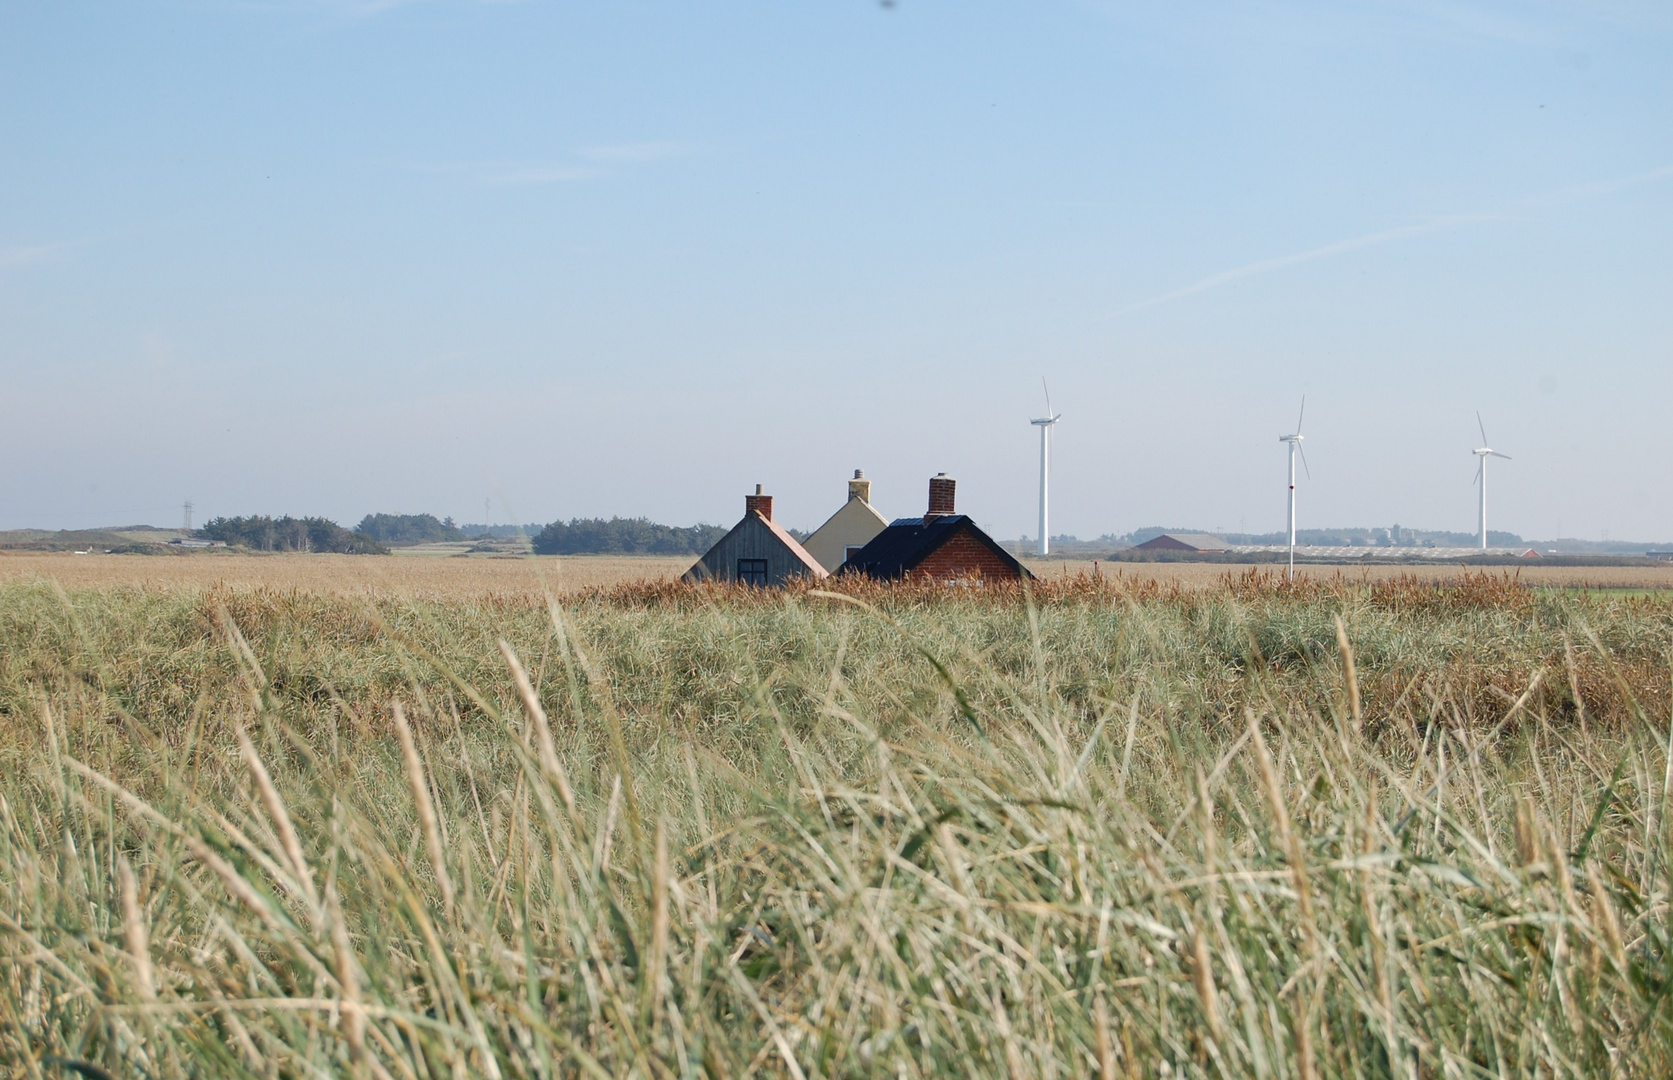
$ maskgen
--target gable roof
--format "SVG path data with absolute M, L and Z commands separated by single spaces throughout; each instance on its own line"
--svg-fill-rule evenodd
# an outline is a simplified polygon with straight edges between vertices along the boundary
M 859 572 L 875 578 L 896 578 L 904 576 L 936 551 L 943 543 L 962 532 L 967 532 L 1022 577 L 1032 578 L 1032 573 L 981 529 L 966 515 L 946 515 L 929 518 L 898 518 L 846 561 L 841 569 L 846 572 Z
M 763 528 L 782 545 L 786 552 L 815 578 L 829 577 L 829 572 L 810 555 L 801 544 L 775 521 L 765 517 L 757 511 L 750 511 L 724 536 L 708 549 L 683 576 L 684 581 L 697 581 L 717 577 L 727 577 L 708 565 L 710 559 L 716 552 L 726 550 L 734 539 L 746 529 Z
M 1143 543 L 1135 545 L 1135 549 L 1153 549 L 1191 550 L 1210 552 L 1224 552 L 1229 550 L 1231 546 L 1227 541 L 1209 534 L 1175 532 L 1163 534 Z
M 824 565 L 828 559 L 829 568 L 833 571 L 839 568 L 847 554 L 846 548 L 863 546 L 888 526 L 888 521 L 864 498 L 852 497 L 803 542 L 803 547 Z
M 828 571 L 792 536 L 773 519 L 764 518 L 756 511 L 753 516 L 760 519 L 769 529 L 789 550 L 797 558 L 801 561 L 816 578 L 828 577 Z

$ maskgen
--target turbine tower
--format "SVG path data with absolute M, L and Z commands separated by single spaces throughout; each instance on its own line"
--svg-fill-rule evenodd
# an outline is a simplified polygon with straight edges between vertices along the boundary
M 1482 436 L 1482 445 L 1471 452 L 1480 459 L 1476 481 L 1479 486 L 1479 516 L 1480 548 L 1484 550 L 1488 547 L 1487 502 L 1487 461 L 1491 456 L 1511 460 L 1510 456 L 1501 453 L 1488 446 L 1483 423 L 1478 410 L 1478 428 Z
M 1047 408 L 1045 417 L 1032 419 L 1031 424 L 1038 426 L 1041 434 L 1038 554 L 1043 557 L 1049 554 L 1049 439 L 1051 430 L 1062 415 L 1052 413 L 1049 397 L 1049 388 L 1042 378 L 1042 384 L 1045 391 Z
M 1305 409 L 1305 396 L 1301 403 L 1301 410 L 1294 433 L 1280 436 L 1279 441 L 1288 444 L 1288 525 L 1289 547 L 1289 580 L 1294 581 L 1296 534 L 1296 459 L 1299 454 L 1306 474 L 1310 479 L 1310 471 L 1301 445 L 1304 437 L 1301 433 L 1302 421 Z

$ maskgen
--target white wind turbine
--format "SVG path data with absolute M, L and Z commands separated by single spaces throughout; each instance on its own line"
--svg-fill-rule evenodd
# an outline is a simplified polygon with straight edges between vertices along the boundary
M 1043 378 L 1042 383 L 1045 392 L 1047 408 L 1045 417 L 1032 419 L 1030 423 L 1039 427 L 1041 436 L 1038 555 L 1043 557 L 1049 554 L 1049 450 L 1050 432 L 1062 415 L 1052 413 L 1048 388 Z
M 1278 440 L 1288 445 L 1288 474 L 1289 478 L 1288 497 L 1289 569 L 1289 579 L 1293 582 L 1296 539 L 1296 460 L 1299 453 L 1305 472 L 1310 479 L 1310 471 L 1301 445 L 1304 437 L 1301 433 L 1302 421 L 1305 409 L 1305 396 L 1301 403 L 1301 410 L 1294 433 L 1280 436 Z
M 1488 546 L 1487 503 L 1487 461 L 1491 456 L 1511 460 L 1510 456 L 1501 453 L 1488 446 L 1483 423 L 1478 410 L 1478 428 L 1482 436 L 1482 445 L 1471 452 L 1480 459 L 1476 481 L 1479 486 L 1479 520 L 1480 546 L 1484 551 Z

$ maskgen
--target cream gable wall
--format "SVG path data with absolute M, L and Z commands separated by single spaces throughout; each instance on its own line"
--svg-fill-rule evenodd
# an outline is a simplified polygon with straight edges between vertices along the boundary
M 848 547 L 864 546 L 887 526 L 888 522 L 863 498 L 852 497 L 803 543 L 803 547 L 829 572 L 833 573 L 846 561 Z

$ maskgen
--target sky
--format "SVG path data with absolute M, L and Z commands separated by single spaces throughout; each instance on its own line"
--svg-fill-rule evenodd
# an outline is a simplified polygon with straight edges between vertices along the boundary
M 671 524 L 735 521 L 757 482 L 776 497 L 781 522 L 812 528 L 839 506 L 853 468 L 865 468 L 886 516 L 921 514 L 931 474 L 959 479 L 959 508 L 1001 538 L 1035 534 L 1043 380 L 1055 411 L 1051 531 L 1089 538 L 1151 525 L 1264 533 L 1284 525 L 1287 433 L 1306 397 L 1299 524 L 1473 530 L 1478 410 L 1493 448 L 1489 524 L 1533 538 L 1673 540 L 1673 63 L 1673 7 L 1654 2 L 1208 1 L 1186 5 L 1067 0 L 686 0 L 680 3 L 439 0 L 8 0 L 0 15 L 0 528 L 178 524 L 182 515 L 324 515 L 347 524 L 376 511 L 538 524 L 557 518 L 643 515 Z

